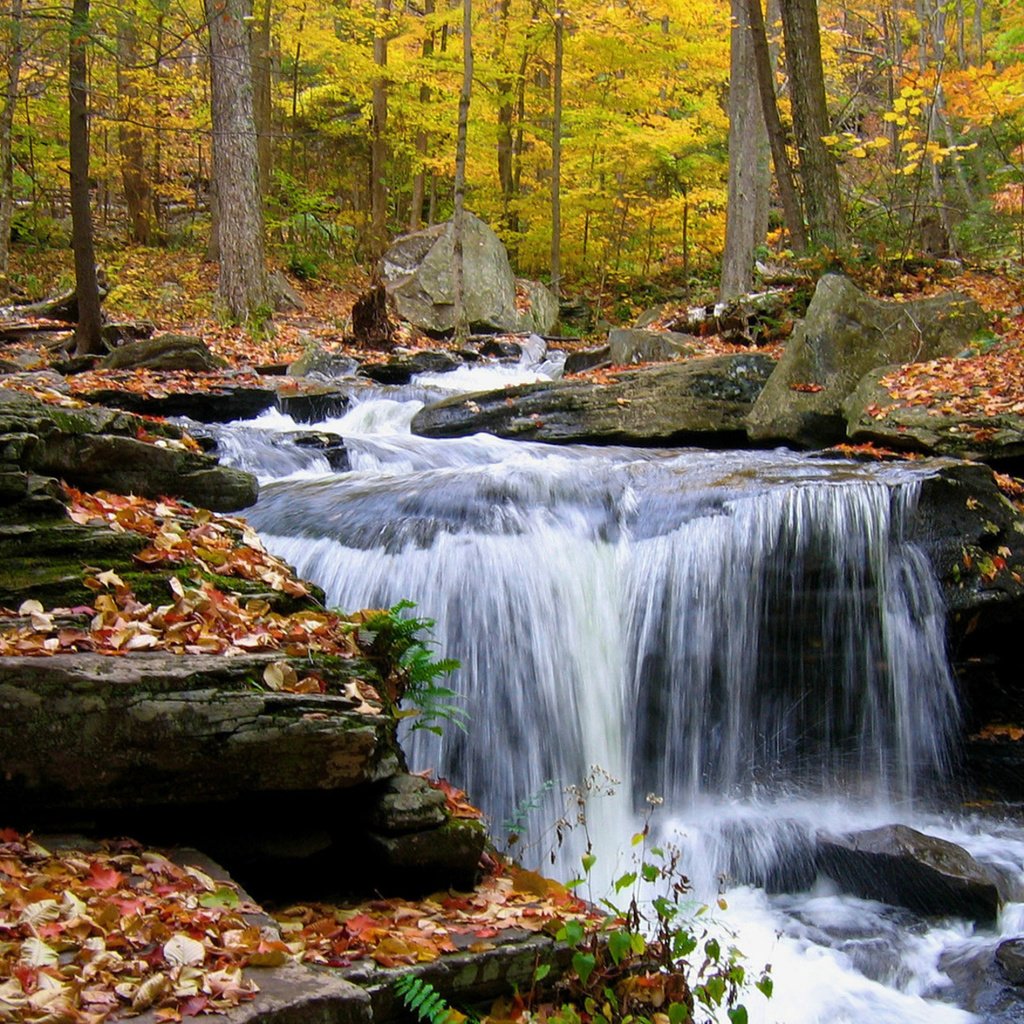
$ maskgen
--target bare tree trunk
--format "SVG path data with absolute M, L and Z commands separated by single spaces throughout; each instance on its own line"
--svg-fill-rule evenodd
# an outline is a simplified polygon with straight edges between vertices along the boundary
M 13 124 L 18 95 L 21 68 L 23 61 L 23 0 L 12 0 L 11 5 L 6 53 L 7 73 L 2 107 L 0 107 L 0 300 L 10 294 L 9 263 L 10 239 L 14 205 L 13 160 L 12 144 Z
M 96 267 L 90 199 L 87 73 L 87 51 L 90 29 L 89 0 L 73 0 L 69 47 L 69 147 L 72 236 L 78 305 L 78 321 L 75 333 L 75 353 L 80 356 L 105 352 L 101 334 L 102 320 Z
M 746 0 L 746 7 L 751 31 L 751 37 L 764 123 L 766 125 L 785 222 L 793 250 L 799 254 L 807 249 L 807 238 L 804 226 L 802 208 L 796 188 L 793 172 L 786 147 L 786 138 L 779 114 L 774 82 L 774 75 L 768 46 L 763 13 L 760 0 Z
M 260 194 L 265 197 L 269 192 L 272 167 L 273 141 L 271 93 L 272 88 L 271 24 L 272 20 L 272 0 L 265 0 L 258 28 L 252 39 L 253 92 L 254 118 L 257 134 L 257 146 Z
M 846 225 L 841 199 L 837 163 L 823 141 L 831 130 L 826 101 L 821 53 L 817 0 L 782 0 L 781 6 L 787 65 L 790 77 L 794 127 L 800 156 L 799 171 L 810 239 L 817 248 L 840 249 L 846 244 Z
M 551 231 L 551 291 L 557 299 L 561 297 L 561 207 L 560 203 L 561 165 L 562 84 L 564 57 L 564 12 L 557 7 L 554 16 L 554 48 L 552 134 Z
M 261 310 L 267 310 L 270 298 L 265 264 L 262 212 L 259 193 L 257 143 L 253 111 L 253 95 L 249 40 L 246 26 L 251 16 L 250 0 L 205 0 L 210 37 L 213 161 L 218 214 L 217 241 L 220 259 L 219 294 L 233 317 L 241 321 Z
M 130 12 L 121 18 L 118 28 L 118 56 L 117 81 L 119 116 L 118 135 L 122 182 L 127 210 L 129 236 L 132 241 L 141 245 L 151 244 L 154 223 L 153 192 L 147 171 L 145 147 L 140 121 L 139 90 L 136 77 L 139 58 L 135 21 Z
M 414 176 L 413 181 L 409 222 L 409 231 L 417 231 L 422 224 L 424 203 L 426 195 L 426 174 L 422 163 L 428 151 L 428 136 L 425 128 L 417 132 L 415 147 L 420 163 Z M 433 30 L 423 40 L 421 55 L 425 62 L 433 53 L 435 43 Z M 429 84 L 421 83 L 419 99 L 422 107 L 426 108 L 430 101 L 431 91 Z M 428 17 L 435 12 L 435 0 L 424 0 L 424 14 Z
M 370 250 L 374 264 L 383 254 L 387 244 L 387 209 L 386 164 L 388 150 L 386 132 L 388 109 L 387 81 L 386 76 L 388 40 L 386 23 L 391 7 L 390 0 L 375 0 L 376 17 L 373 44 L 373 58 L 378 70 L 373 82 L 372 96 L 371 151 L 371 178 L 370 195 L 371 207 Z
M 720 297 L 724 301 L 749 292 L 753 284 L 753 270 L 756 246 L 765 240 L 763 234 L 758 238 L 760 200 L 762 184 L 760 155 L 767 141 L 754 62 L 750 22 L 744 0 L 732 0 L 732 25 L 730 45 L 730 84 L 728 105 L 729 125 L 729 170 L 726 229 L 720 284 Z
M 472 9 L 471 0 L 463 0 L 463 77 L 459 100 L 454 190 L 453 243 L 453 263 L 452 267 L 455 323 L 455 337 L 458 342 L 464 342 L 469 335 L 469 323 L 464 292 L 464 228 L 465 216 L 464 201 L 468 118 L 470 105 L 473 67 L 472 32 Z

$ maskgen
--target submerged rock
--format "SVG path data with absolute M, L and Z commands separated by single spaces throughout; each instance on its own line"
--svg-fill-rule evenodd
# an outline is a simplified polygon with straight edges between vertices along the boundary
M 600 385 L 582 381 L 531 384 L 450 398 L 420 410 L 412 422 L 413 433 L 433 437 L 457 437 L 483 431 L 503 437 L 559 443 L 662 445 L 692 442 L 707 445 L 727 445 L 741 440 L 744 417 L 772 370 L 775 362 L 764 355 L 742 355 L 715 357 L 621 373 L 615 383 Z
M 958 293 L 900 303 L 878 300 L 865 295 L 848 278 L 830 273 L 820 279 L 805 319 L 798 325 L 775 372 L 753 407 L 748 422 L 750 438 L 757 441 L 777 441 L 810 448 L 830 445 L 847 439 L 847 424 L 844 403 L 867 373 L 879 367 L 957 355 L 988 322 L 977 302 Z
M 903 825 L 890 825 L 871 830 L 823 839 L 820 845 L 819 869 L 845 890 L 862 897 L 905 907 L 921 914 L 943 916 L 961 916 L 987 923 L 995 922 L 1002 900 L 998 887 L 989 871 L 962 848 L 950 842 L 927 835 Z

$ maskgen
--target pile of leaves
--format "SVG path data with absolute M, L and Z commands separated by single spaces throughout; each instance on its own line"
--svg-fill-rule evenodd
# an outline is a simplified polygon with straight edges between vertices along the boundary
M 174 394 L 202 393 L 222 394 L 245 388 L 263 388 L 268 386 L 265 380 L 257 373 L 241 371 L 207 372 L 183 371 L 157 371 L 139 368 L 128 370 L 94 370 L 77 374 L 67 379 L 71 395 L 86 396 L 105 391 L 115 391 L 139 394 L 152 398 L 164 398 Z
M 289 949 L 309 963 L 345 968 L 360 960 L 371 960 L 385 969 L 435 961 L 444 954 L 464 950 L 482 952 L 495 948 L 507 935 L 522 932 L 555 934 L 569 921 L 597 921 L 588 906 L 561 884 L 513 866 L 503 866 L 489 876 L 471 893 L 441 893 L 416 902 L 398 899 L 376 900 L 353 907 L 318 903 L 291 906 L 274 913 Z
M 225 1011 L 254 996 L 258 986 L 242 973 L 243 966 L 283 964 L 291 954 L 271 928 L 261 928 L 245 916 L 257 911 L 230 882 L 218 882 L 194 866 L 182 865 L 130 841 L 103 844 L 92 850 L 70 849 L 55 854 L 30 838 L 7 829 L 0 831 L 0 979 L 0 1021 L 99 1024 L 112 1015 L 136 1014 L 153 1008 L 159 1021 L 180 1021 L 184 1016 Z
M 206 573 L 262 582 L 273 590 L 297 597 L 309 597 L 309 587 L 296 577 L 288 565 L 266 551 L 256 532 L 242 519 L 219 515 L 167 498 L 158 501 L 103 492 L 92 494 L 65 485 L 71 520 L 82 525 L 105 525 L 116 532 L 133 532 L 151 539 L 151 543 L 134 557 L 146 566 L 196 565 Z

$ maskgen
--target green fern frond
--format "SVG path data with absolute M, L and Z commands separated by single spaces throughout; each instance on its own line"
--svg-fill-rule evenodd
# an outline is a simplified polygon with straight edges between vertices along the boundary
M 464 1015 L 453 1009 L 431 983 L 413 975 L 404 975 L 395 982 L 394 989 L 408 1010 L 416 1014 L 417 1018 L 427 1024 L 449 1024 L 464 1019 Z

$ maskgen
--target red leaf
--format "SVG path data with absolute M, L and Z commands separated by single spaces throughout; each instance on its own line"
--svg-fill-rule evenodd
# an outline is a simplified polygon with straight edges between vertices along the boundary
M 90 872 L 86 880 L 87 884 L 99 891 L 107 891 L 119 888 L 123 881 L 123 875 L 114 868 L 106 867 L 95 861 L 90 867 Z

